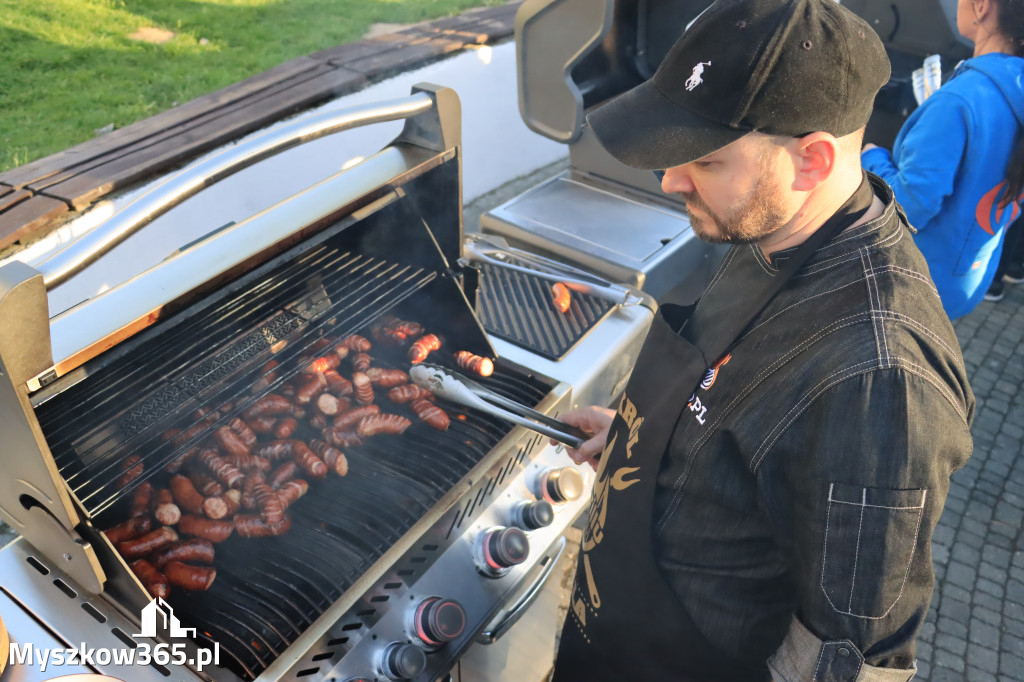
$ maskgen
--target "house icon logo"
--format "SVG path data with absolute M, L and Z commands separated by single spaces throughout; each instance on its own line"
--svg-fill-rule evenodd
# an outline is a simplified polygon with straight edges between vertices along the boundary
M 171 606 L 160 597 L 156 597 L 141 611 L 142 632 L 132 637 L 156 638 L 159 630 L 165 630 L 170 638 L 196 636 L 196 628 L 183 628 L 174 614 Z M 158 621 L 162 622 L 162 626 L 158 626 Z

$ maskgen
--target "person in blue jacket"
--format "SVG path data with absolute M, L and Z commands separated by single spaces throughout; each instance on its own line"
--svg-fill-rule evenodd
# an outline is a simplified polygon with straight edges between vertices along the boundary
M 975 45 L 973 56 L 959 65 L 950 79 L 910 115 L 899 133 L 892 152 L 868 143 L 862 153 L 862 167 L 879 175 L 889 183 L 917 233 L 914 240 L 925 257 L 947 314 L 953 319 L 969 313 L 983 299 L 998 266 L 1006 227 L 1020 215 L 1024 175 L 1024 10 L 1024 0 L 958 0 L 957 30 Z

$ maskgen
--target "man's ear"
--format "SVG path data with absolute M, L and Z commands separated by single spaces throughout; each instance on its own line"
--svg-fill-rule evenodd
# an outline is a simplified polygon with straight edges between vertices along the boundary
M 993 3 L 989 2 L 989 0 L 972 0 L 971 5 L 977 23 L 983 23 L 993 8 Z
M 838 157 L 838 140 L 830 134 L 825 132 L 815 132 L 793 140 L 791 152 L 793 154 L 795 170 L 794 189 L 801 191 L 811 191 L 815 189 L 827 180 L 835 170 Z

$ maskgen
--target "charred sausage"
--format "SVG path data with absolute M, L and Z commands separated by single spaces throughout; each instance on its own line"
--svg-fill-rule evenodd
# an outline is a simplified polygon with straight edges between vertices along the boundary
M 344 453 L 335 447 L 323 441 L 314 439 L 309 442 L 310 449 L 327 464 L 329 470 L 333 471 L 340 476 L 345 476 L 348 471 L 348 462 Z
M 246 446 L 250 451 L 257 441 L 257 436 L 245 421 L 235 416 L 228 425 L 231 429 Z
M 254 484 L 253 492 L 257 507 L 259 508 L 261 517 L 267 524 L 274 525 L 281 522 L 283 518 L 284 508 L 280 498 L 265 482 L 258 482 Z
M 406 384 L 394 387 L 389 390 L 388 395 L 389 399 L 396 403 L 402 404 L 422 399 L 431 399 L 434 395 L 427 389 L 415 384 Z
M 141 516 L 149 513 L 153 492 L 153 487 L 151 483 L 147 481 L 140 484 L 134 491 L 131 505 L 130 514 L 131 517 Z
M 266 416 L 257 417 L 248 421 L 248 425 L 252 431 L 258 434 L 267 434 L 271 433 L 279 422 L 278 417 L 271 415 L 264 415 Z
M 294 458 L 299 467 L 310 476 L 314 478 L 322 478 L 326 476 L 328 472 L 328 468 L 325 462 L 318 457 L 305 443 L 301 443 L 295 447 Z
M 166 598 L 170 592 L 166 576 L 161 573 L 148 561 L 144 559 L 140 559 L 130 563 L 129 567 L 152 597 Z
M 369 377 L 364 373 L 355 371 L 352 375 L 352 380 L 354 396 L 358 402 L 364 405 L 372 403 L 374 399 L 373 387 Z
M 556 310 L 563 314 L 567 312 L 571 305 L 571 295 L 567 286 L 561 282 L 556 282 L 551 288 L 553 298 L 552 303 Z
M 247 420 L 252 420 L 259 417 L 271 415 L 289 414 L 293 411 L 293 406 L 290 400 L 284 396 L 272 393 L 258 400 L 243 413 L 243 417 Z
M 484 377 L 492 376 L 494 368 L 493 362 L 491 359 L 473 354 L 468 351 L 457 351 L 454 355 L 457 364 L 462 368 Z
M 351 356 L 351 361 L 353 370 L 359 372 L 365 372 L 370 366 L 372 359 L 370 355 L 364 352 L 359 352 Z
M 353 352 L 365 352 L 371 350 L 372 346 L 371 342 L 367 339 L 357 334 L 353 334 L 343 339 L 339 346 L 342 346 Z
M 327 355 L 317 358 L 302 368 L 301 372 L 308 375 L 320 373 L 330 370 L 336 370 L 340 363 L 341 358 L 335 353 L 331 353 Z
M 244 478 L 244 474 L 229 462 L 217 454 L 216 451 L 207 449 L 202 451 L 199 455 L 200 460 L 213 474 L 215 478 L 229 488 L 237 487 Z
M 216 568 L 210 567 L 189 565 L 171 560 L 164 567 L 164 572 L 169 583 L 177 587 L 192 591 L 208 590 L 216 577 Z
M 344 412 L 334 419 L 332 426 L 343 429 L 347 428 L 355 424 L 364 417 L 380 413 L 380 407 L 376 405 L 368 405 L 357 407 Z
M 272 489 L 276 490 L 282 485 L 296 476 L 298 471 L 298 465 L 293 459 L 285 462 L 272 472 L 267 479 L 267 483 Z M 319 441 L 313 441 L 314 443 Z
M 356 427 L 357 434 L 365 438 L 381 433 L 390 434 L 399 434 L 405 431 L 411 424 L 410 420 L 400 415 L 394 414 L 378 414 L 364 417 L 359 421 Z
M 173 475 L 170 480 L 170 489 L 173 495 L 174 499 L 181 508 L 189 513 L 198 514 L 202 513 L 204 500 L 204 496 L 198 492 L 190 479 L 182 475 Z
M 220 496 L 210 497 L 206 498 L 203 503 L 202 511 L 208 518 L 216 520 L 227 518 L 237 512 L 240 507 L 241 491 L 236 489 L 232 489 Z
M 225 489 L 223 485 L 209 476 L 200 472 L 197 471 L 189 473 L 189 478 L 198 492 L 205 497 L 216 496 L 222 494 Z
M 257 449 L 256 454 L 271 461 L 278 461 L 292 457 L 294 451 L 295 445 L 302 442 L 297 440 L 276 440 L 262 446 Z
M 343 448 L 362 445 L 365 441 L 359 434 L 341 427 L 336 426 L 324 429 L 321 433 L 325 441 L 336 447 Z
M 417 364 L 423 362 L 431 352 L 440 349 L 441 343 L 440 338 L 433 334 L 426 334 L 413 343 L 408 352 L 408 358 L 412 364 Z
M 302 405 L 308 404 L 312 399 L 316 397 L 327 388 L 327 383 L 325 378 L 322 373 L 317 373 L 312 376 L 296 390 L 295 400 L 297 404 Z
M 272 359 L 263 365 L 260 371 L 260 376 L 251 385 L 250 390 L 252 394 L 256 394 L 268 388 L 277 378 L 276 368 L 278 365 L 277 361 Z
M 217 429 L 213 434 L 214 438 L 222 448 L 227 455 L 233 458 L 243 457 L 250 454 L 250 449 L 234 430 L 226 426 Z
M 302 479 L 295 479 L 288 482 L 275 493 L 278 497 L 283 509 L 287 509 L 293 503 L 308 491 L 308 483 Z
M 404 371 L 397 369 L 387 369 L 375 367 L 367 369 L 365 373 L 372 383 L 378 385 L 383 388 L 391 388 L 408 383 L 409 379 L 408 375 Z
M 212 543 L 208 540 L 200 538 L 189 538 L 175 543 L 155 553 L 151 560 L 152 564 L 160 570 L 168 561 L 175 561 L 208 564 L 213 564 L 215 551 Z
M 327 382 L 328 390 L 335 395 L 339 397 L 344 397 L 350 395 L 353 391 L 353 387 L 351 382 L 339 374 L 332 370 L 324 373 L 324 377 Z
M 450 419 L 446 413 L 439 407 L 428 400 L 421 399 L 413 402 L 411 406 L 421 420 L 433 428 L 443 431 L 447 429 L 450 423 Z
M 154 512 L 154 516 L 160 525 L 169 526 L 174 526 L 180 521 L 181 515 L 180 507 L 175 502 L 171 490 L 165 488 L 157 491 Z
M 129 485 L 142 475 L 144 469 L 144 465 L 139 455 L 131 455 L 125 459 L 122 465 L 122 473 L 117 481 L 119 488 L 123 488 Z
M 291 520 L 289 515 L 285 514 L 281 522 L 277 524 L 268 524 L 262 519 L 260 515 L 239 514 L 234 517 L 235 528 L 241 537 L 250 538 L 277 536 L 289 531 L 291 524 Z
M 117 544 L 117 548 L 123 557 L 128 560 L 140 558 L 166 547 L 179 539 L 177 534 L 172 528 L 162 527 L 151 531 L 137 538 L 126 540 Z
M 213 520 L 194 515 L 184 514 L 179 523 L 178 528 L 183 534 L 206 539 L 215 544 L 225 541 L 231 534 L 235 528 L 231 520 Z
M 297 419 L 291 416 L 287 416 L 279 419 L 276 425 L 272 429 L 274 437 L 278 439 L 289 439 L 293 434 L 298 424 Z
M 153 519 L 148 516 L 142 516 L 140 517 L 133 517 L 104 531 L 104 534 L 113 545 L 138 537 L 147 533 L 152 529 L 153 523 Z
M 336 417 L 342 410 L 347 409 L 348 402 L 338 398 L 330 393 L 325 392 L 317 396 L 315 403 L 316 408 L 320 414 L 326 417 Z

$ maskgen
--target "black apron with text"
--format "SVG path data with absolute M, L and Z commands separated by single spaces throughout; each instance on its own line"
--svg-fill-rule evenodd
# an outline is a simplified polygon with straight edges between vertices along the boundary
M 764 662 L 754 667 L 728 659 L 704 638 L 665 581 L 656 563 L 652 547 L 652 512 L 658 473 L 666 448 L 679 420 L 689 413 L 689 402 L 710 365 L 727 351 L 797 269 L 828 240 L 854 223 L 870 206 L 873 194 L 866 178 L 859 189 L 840 210 L 779 265 L 779 272 L 769 288 L 751 292 L 750 298 L 730 320 L 688 320 L 693 307 L 664 305 L 655 317 L 613 421 L 601 458 L 582 544 L 568 616 L 564 624 L 553 682 L 649 680 L 683 682 L 749 681 L 769 678 Z

